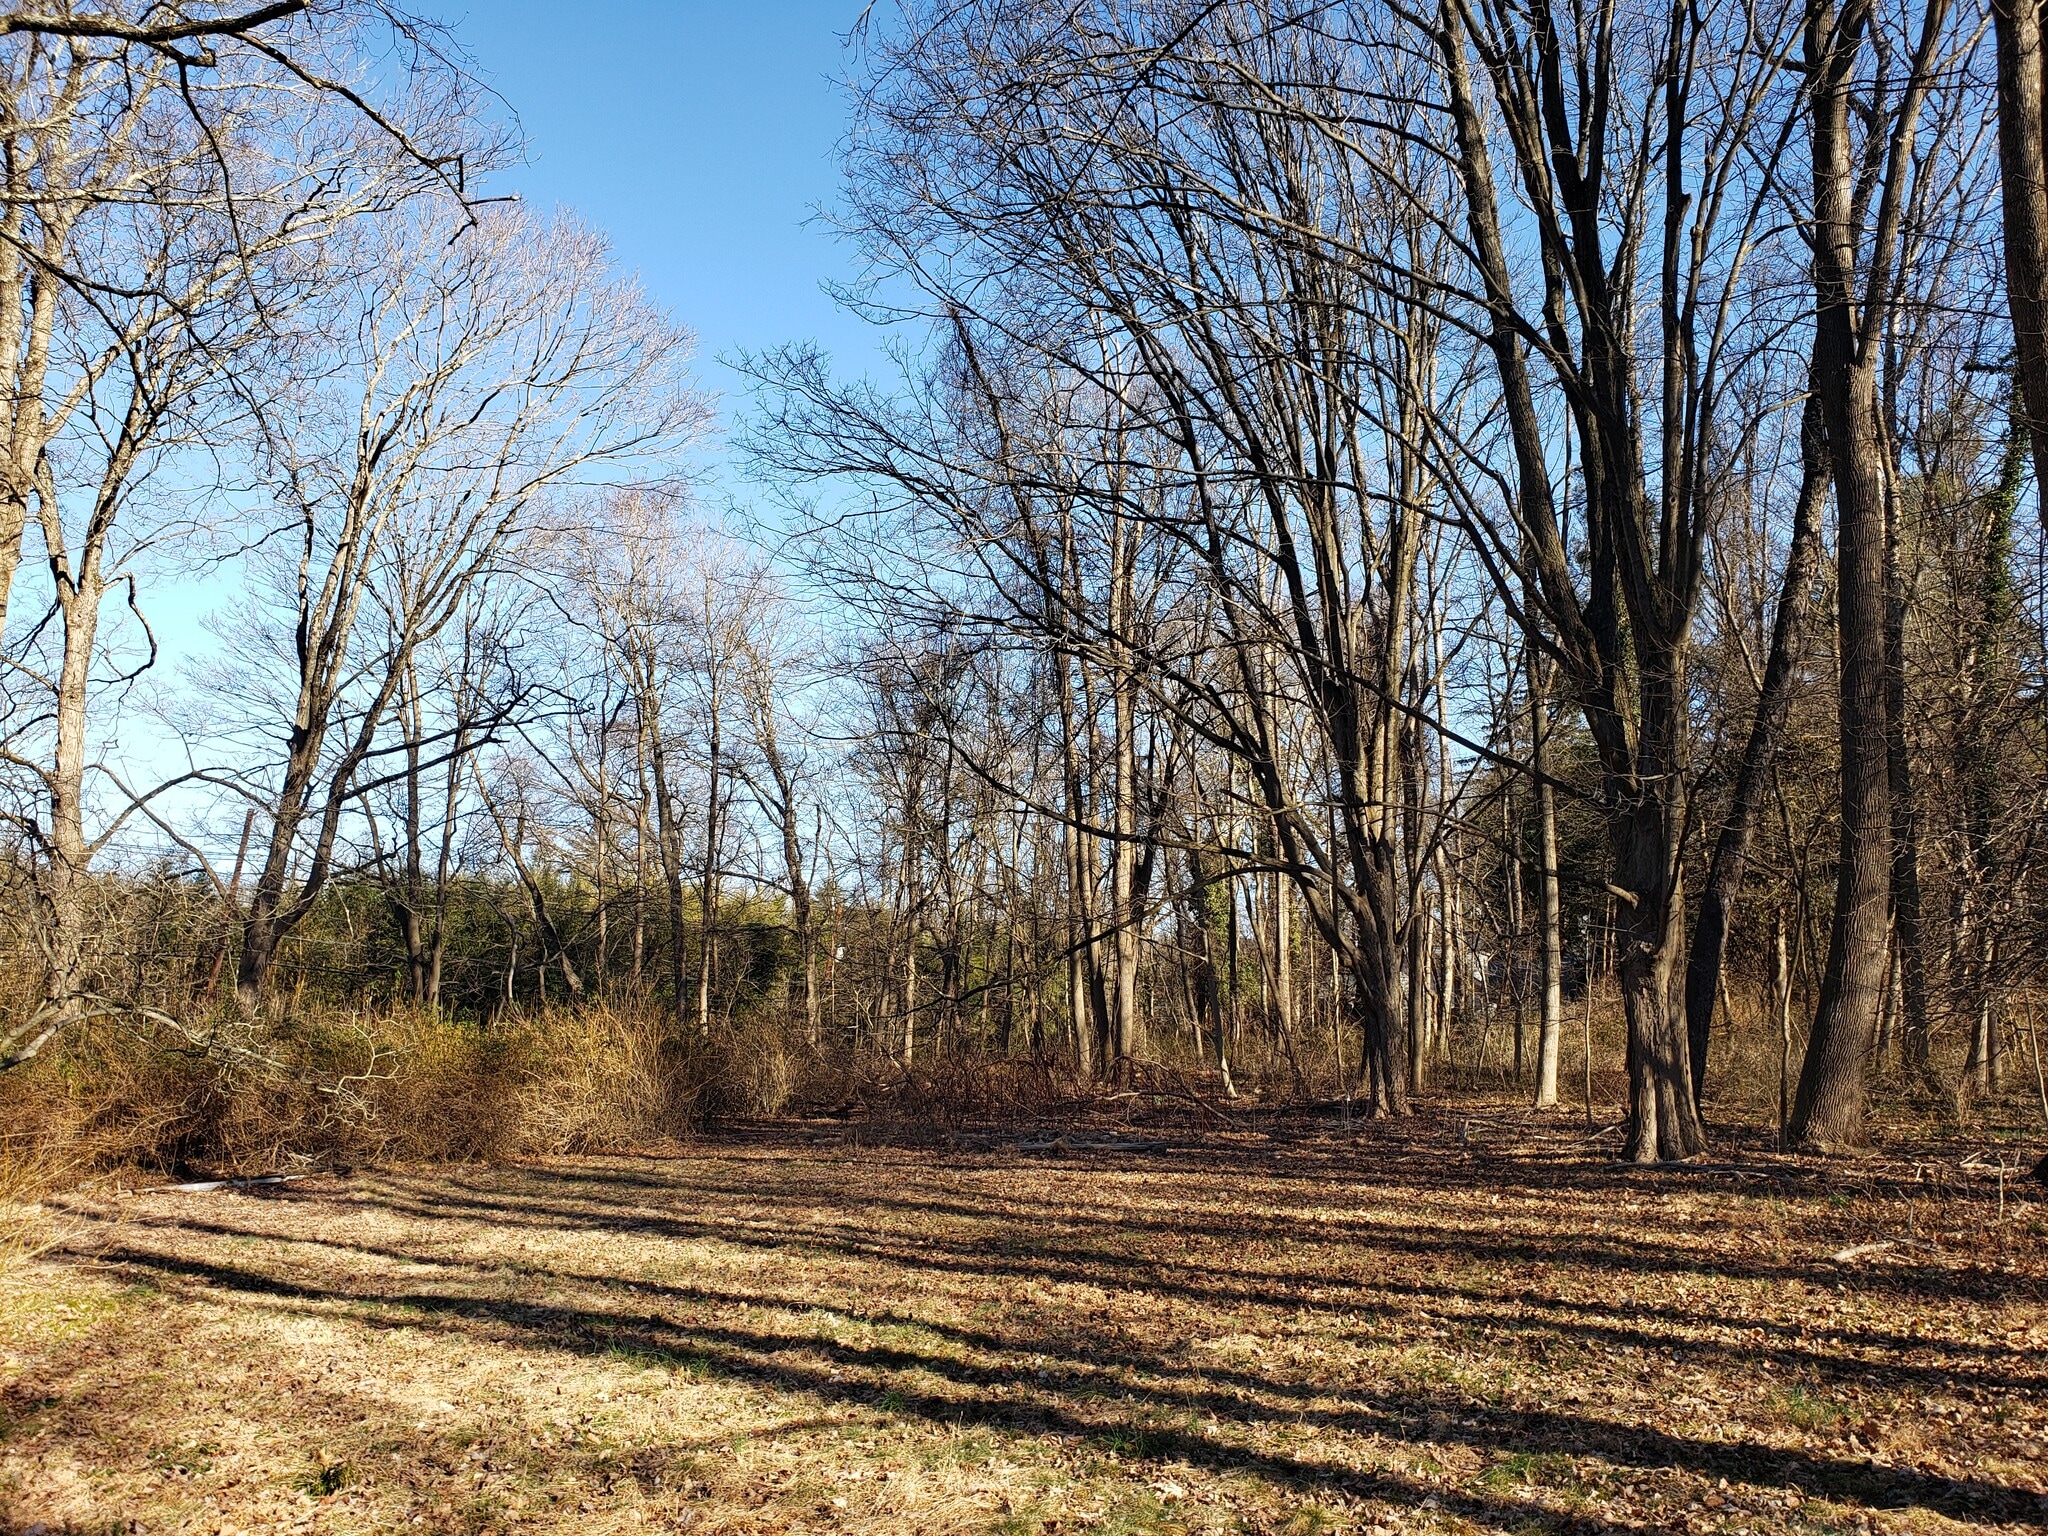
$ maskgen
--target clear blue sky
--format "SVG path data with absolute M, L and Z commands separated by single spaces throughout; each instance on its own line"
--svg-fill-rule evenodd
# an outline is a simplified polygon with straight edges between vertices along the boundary
M 544 209 L 562 204 L 611 237 L 621 266 L 639 273 L 655 298 L 699 335 L 698 376 L 720 398 L 721 425 L 744 406 L 743 383 L 716 362 L 718 354 L 815 339 L 850 373 L 872 368 L 879 349 L 873 330 L 839 311 L 819 283 L 852 275 L 842 244 L 810 217 L 838 195 L 837 147 L 846 127 L 841 37 L 860 15 L 863 0 L 438 0 L 423 2 L 450 26 L 484 78 L 516 112 L 529 142 L 529 162 L 502 176 L 496 190 L 517 191 Z M 235 573 L 223 568 L 195 578 L 159 577 L 148 596 L 164 651 L 161 676 L 175 679 L 186 661 L 213 648 L 201 620 L 231 597 Z M 723 469 L 713 443 L 702 493 L 710 506 L 747 501 L 746 487 Z M 145 759 L 168 753 L 166 773 L 184 766 L 180 748 L 149 731 L 129 742 Z
M 528 139 L 530 162 L 500 180 L 541 206 L 565 205 L 611 236 L 622 265 L 639 272 L 653 294 L 700 337 L 699 375 L 722 398 L 723 416 L 741 407 L 741 383 L 715 361 L 722 352 L 816 339 L 850 372 L 870 365 L 877 344 L 869 328 L 841 313 L 819 287 L 852 271 L 846 251 L 828 230 L 807 221 L 838 194 L 837 149 L 846 125 L 842 39 L 866 0 L 495 0 L 445 1 L 440 12 L 489 82 L 517 112 Z

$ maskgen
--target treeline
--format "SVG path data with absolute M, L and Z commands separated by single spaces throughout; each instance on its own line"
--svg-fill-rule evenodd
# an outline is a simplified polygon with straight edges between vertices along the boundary
M 1565 991 L 1611 966 L 1623 1005 L 1631 1158 L 1695 1156 L 1731 986 L 1778 1035 L 1788 1138 L 1819 1147 L 1861 1141 L 1873 1065 L 1957 1103 L 1996 1088 L 2031 1031 L 2042 738 L 2038 400 L 2048 400 L 2039 311 L 2039 44 L 2034 13 L 1927 3 L 1581 11 L 1355 3 L 1053 6 L 903 5 L 861 75 L 844 222 L 876 274 L 875 310 L 928 329 L 897 380 L 848 385 L 801 348 L 756 359 L 755 464 L 792 506 L 819 566 L 883 636 L 868 659 L 874 741 L 902 743 L 888 775 L 904 913 L 946 912 L 963 868 L 1060 886 L 1069 1035 L 1084 1066 L 1142 1058 L 1160 991 L 1143 974 L 1148 949 L 1179 953 L 1201 999 L 1220 927 L 1261 936 L 1285 1039 L 1292 978 L 1328 963 L 1365 1098 L 1392 1113 L 1424 1085 L 1460 1014 L 1535 994 L 1534 1097 L 1555 1099 Z M 975 819 L 933 791 L 962 773 L 988 795 L 979 852 L 948 841 Z
M 1437 4 L 905 2 L 857 36 L 843 223 L 873 278 L 857 302 L 897 328 L 896 375 L 850 382 L 802 346 L 741 360 L 757 386 L 737 425 L 755 508 L 719 518 L 691 502 L 686 466 L 710 419 L 685 370 L 689 340 L 566 215 L 546 220 L 488 191 L 519 146 L 491 128 L 451 38 L 387 7 L 65 9 L 1 35 L 0 363 L 11 381 L 4 487 L 6 886 L 16 998 L 3 1055 L 24 1074 L 137 1047 L 349 1081 L 399 1070 L 367 1019 L 545 1054 L 627 1050 L 649 1114 L 767 1108 L 980 1061 L 1205 1096 L 1254 1086 L 1395 1113 L 1438 1086 L 1510 1083 L 1548 1107 L 1617 1072 L 1633 1159 L 1697 1156 L 1714 1102 L 1774 1107 L 1789 1141 L 1828 1148 L 1863 1140 L 1871 1087 L 1955 1112 L 2040 1076 L 2034 1021 L 2048 740 L 2037 400 L 2046 400 L 2037 24 L 1940 1 L 1578 11 Z M 227 591 L 197 662 L 164 677 L 154 604 Z

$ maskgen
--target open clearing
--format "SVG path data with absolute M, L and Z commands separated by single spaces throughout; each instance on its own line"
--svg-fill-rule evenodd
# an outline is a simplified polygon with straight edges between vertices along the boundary
M 1961 1167 L 1957 1148 L 1822 1167 L 1748 1153 L 1722 1169 L 1637 1175 L 1595 1165 L 1584 1141 L 1504 1112 L 1480 1127 L 1425 1115 L 1397 1128 L 1302 1121 L 1135 1150 L 1028 1149 L 1009 1137 L 934 1149 L 859 1145 L 844 1132 L 764 1131 L 632 1157 L 315 1177 L 269 1194 L 96 1193 L 64 1203 L 65 1246 L 13 1271 L 0 1290 L 0 1526 L 10 1531 L 1153 1532 L 2048 1529 L 2048 1211 L 2018 1182 Z

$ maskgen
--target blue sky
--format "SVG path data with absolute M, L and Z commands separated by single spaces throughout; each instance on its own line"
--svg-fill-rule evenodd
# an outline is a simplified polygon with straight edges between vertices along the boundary
M 852 264 L 841 243 L 811 216 L 838 196 L 837 150 L 847 122 L 842 40 L 865 0 L 667 0 L 466 0 L 442 0 L 437 9 L 482 76 L 517 114 L 528 141 L 528 162 L 499 177 L 494 190 L 516 191 L 542 208 L 564 205 L 612 238 L 620 265 L 639 274 L 654 297 L 699 335 L 698 376 L 720 399 L 721 426 L 745 406 L 744 383 L 716 361 L 720 354 L 814 339 L 847 371 L 870 369 L 880 354 L 874 329 L 843 313 L 821 290 L 821 282 L 851 277 Z M 164 652 L 158 676 L 175 688 L 189 663 L 213 649 L 204 617 L 230 601 L 237 575 L 222 567 L 198 577 L 158 573 L 147 596 Z M 747 488 L 724 471 L 714 442 L 700 493 L 710 508 L 748 501 Z M 150 767 L 182 768 L 183 749 L 153 726 L 124 739 Z
M 875 336 L 821 293 L 820 281 L 850 276 L 849 253 L 811 214 L 838 194 L 837 150 L 848 115 L 837 81 L 846 69 L 841 39 L 859 16 L 865 0 L 580 0 L 491 0 L 463 12 L 450 5 L 441 12 L 486 79 L 516 111 L 528 138 L 530 162 L 500 180 L 540 205 L 566 205 L 613 239 L 621 265 L 639 272 L 653 294 L 700 336 L 699 376 L 722 397 L 723 417 L 742 407 L 741 383 L 715 359 L 734 350 L 816 339 L 842 367 L 858 371 L 875 357 Z

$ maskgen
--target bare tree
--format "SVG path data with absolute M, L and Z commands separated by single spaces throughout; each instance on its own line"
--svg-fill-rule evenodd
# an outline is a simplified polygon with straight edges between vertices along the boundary
M 688 339 L 611 274 L 599 239 L 564 222 L 542 227 L 517 212 L 490 212 L 472 227 L 457 213 L 422 208 L 383 226 L 361 279 L 336 302 L 345 345 L 330 376 L 266 411 L 267 450 L 291 542 L 290 562 L 279 566 L 282 758 L 273 783 L 256 792 L 269 810 L 272 828 L 244 920 L 238 991 L 245 1009 L 259 1005 L 282 938 L 312 909 L 332 874 L 346 808 L 387 773 L 382 732 L 416 650 L 453 620 L 476 585 L 508 576 L 521 541 L 543 523 L 551 493 L 663 458 L 695 432 L 702 409 L 679 375 Z M 367 604 L 383 621 L 365 637 L 361 623 Z M 252 615 L 255 634 L 274 634 L 262 612 Z
M 290 350 L 279 338 L 288 316 L 305 308 L 340 230 L 415 190 L 411 170 L 366 150 L 353 122 L 336 125 L 267 67 L 171 93 L 150 69 L 130 80 L 116 62 L 70 47 L 58 60 L 33 41 L 9 55 L 13 109 L 44 112 L 8 150 L 23 197 L 0 210 L 0 361 L 11 381 L 8 465 L 0 486 L 0 618 L 14 592 L 28 513 L 41 543 L 52 590 L 43 621 L 10 649 L 8 761 L 33 784 L 20 825 L 37 851 L 47 1001 L 63 1010 L 77 1006 L 87 984 L 79 894 L 91 861 L 137 813 L 162 824 L 148 804 L 159 792 L 126 785 L 91 732 L 94 710 L 107 686 L 124 687 L 155 661 L 140 588 L 144 552 L 186 530 L 179 501 L 229 456 L 222 446 L 249 417 L 241 375 Z M 125 592 L 140 654 L 110 666 L 102 622 L 107 597 Z M 110 805 L 98 829 L 90 826 L 97 803 Z
M 1884 113 L 1871 120 L 1858 102 L 1863 70 L 1887 18 L 1869 0 L 1814 0 L 1804 21 L 1812 159 L 1815 290 L 1814 388 L 1826 433 L 1837 506 L 1837 578 L 1840 663 L 1841 851 L 1827 969 L 1790 1123 L 1795 1140 L 1824 1146 L 1863 1141 L 1867 1057 L 1875 1037 L 1888 960 L 1894 850 L 1888 708 L 1887 549 L 1889 460 L 1881 434 L 1878 383 L 1885 331 L 1893 310 L 1899 243 L 1916 170 L 1914 150 L 1921 113 L 1941 67 L 1948 12 L 1947 0 L 1929 0 L 1921 10 L 1899 79 L 1879 65 Z

